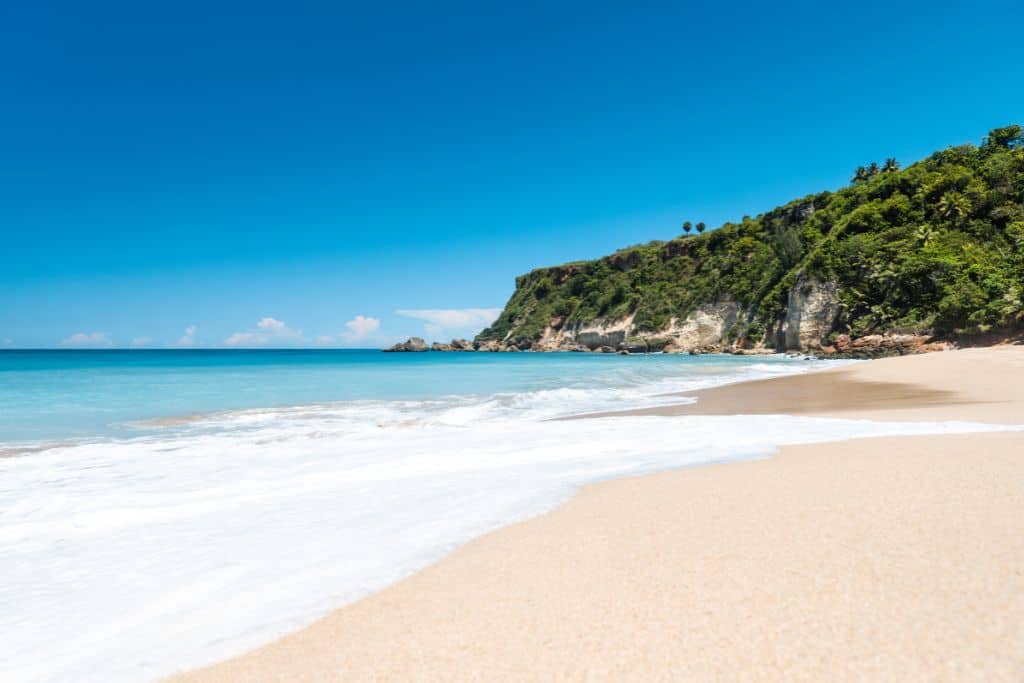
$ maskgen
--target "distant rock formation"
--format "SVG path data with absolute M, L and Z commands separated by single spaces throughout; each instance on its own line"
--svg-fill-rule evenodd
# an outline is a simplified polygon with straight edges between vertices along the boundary
M 530 344 L 518 345 L 495 341 L 484 341 L 476 342 L 463 339 L 453 339 L 450 343 L 434 342 L 429 345 L 420 337 L 410 337 L 407 341 L 398 343 L 389 348 L 382 349 L 386 352 L 424 352 L 428 351 L 445 352 L 516 352 L 529 350 Z M 585 346 L 578 350 L 589 350 Z
M 424 352 L 429 350 L 429 348 L 424 340 L 418 337 L 410 337 L 407 341 L 398 343 L 391 347 L 383 350 L 389 352 Z

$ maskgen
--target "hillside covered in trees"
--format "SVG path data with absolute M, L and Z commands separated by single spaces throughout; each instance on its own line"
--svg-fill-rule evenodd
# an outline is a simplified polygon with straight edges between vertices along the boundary
M 894 160 L 859 168 L 848 188 L 806 196 L 752 218 L 704 232 L 627 248 L 600 259 L 537 269 L 517 279 L 515 292 L 494 324 L 479 335 L 478 341 L 535 349 L 619 347 L 639 343 L 685 350 L 685 346 L 783 349 L 828 347 L 841 334 L 852 340 L 871 335 L 913 334 L 944 338 L 1020 329 L 1024 323 L 1024 135 L 1017 125 L 992 130 L 980 145 L 953 146 L 901 170 Z M 712 330 L 695 336 L 686 333 L 709 321 Z M 805 330 L 808 316 L 817 316 L 816 324 Z M 795 323 L 801 334 L 789 335 Z

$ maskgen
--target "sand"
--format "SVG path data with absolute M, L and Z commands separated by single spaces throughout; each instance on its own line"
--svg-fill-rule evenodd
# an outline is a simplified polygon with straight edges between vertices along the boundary
M 591 414 L 567 419 L 623 415 L 674 415 L 775 414 L 808 415 L 879 420 L 968 420 L 996 423 L 1024 423 L 1024 413 L 1016 412 L 1024 398 L 1024 387 L 1019 383 L 1024 376 L 1024 347 L 1007 346 L 876 360 L 815 373 L 732 384 L 696 392 L 678 394 L 682 398 L 699 398 L 698 402 L 664 407 Z
M 874 439 L 785 448 L 772 459 L 703 467 L 592 485 L 554 512 L 474 540 L 434 566 L 252 653 L 174 678 L 178 681 L 722 680 L 727 681 L 1024 681 L 1024 433 L 987 434 Z M 879 419 L 957 419 L 1024 424 L 1024 347 L 961 351 L 876 361 L 834 371 L 721 388 L 699 394 L 696 406 L 673 407 L 662 412 L 793 413 Z

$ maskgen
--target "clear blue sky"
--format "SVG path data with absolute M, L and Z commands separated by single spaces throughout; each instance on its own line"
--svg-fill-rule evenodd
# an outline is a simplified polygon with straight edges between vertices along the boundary
M 0 346 L 37 346 L 108 344 L 282 345 L 319 343 L 371 346 L 398 336 L 470 334 L 489 309 L 502 307 L 517 276 L 533 267 L 600 255 L 631 243 L 673 237 L 684 218 L 718 225 L 804 194 L 844 184 L 856 165 L 894 155 L 906 164 L 940 147 L 980 139 L 991 127 L 1024 122 L 1024 4 L 1018 2 L 694 3 L 326 3 L 192 2 L 54 3 L 6 2 L 0 10 L 0 259 Z

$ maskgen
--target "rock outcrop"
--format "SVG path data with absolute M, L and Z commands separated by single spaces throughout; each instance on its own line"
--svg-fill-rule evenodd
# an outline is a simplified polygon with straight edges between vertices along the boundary
M 434 342 L 429 345 L 420 337 L 411 337 L 407 341 L 398 343 L 383 351 L 390 352 L 424 352 L 428 351 L 443 352 L 516 352 L 530 349 L 532 343 L 528 342 L 517 344 L 501 341 L 471 341 L 463 339 L 453 339 L 450 343 Z
M 829 286 L 818 283 L 802 283 L 803 291 L 789 295 L 795 307 L 780 324 L 775 333 L 765 333 L 739 305 L 728 301 L 700 307 L 681 321 L 672 320 L 666 328 L 655 333 L 634 333 L 630 319 L 573 327 L 566 330 L 547 330 L 540 343 L 487 340 L 471 342 L 464 339 L 453 339 L 450 343 L 434 342 L 428 346 L 422 338 L 414 337 L 384 350 L 390 352 L 516 352 L 520 351 L 635 354 L 640 353 L 727 353 L 749 355 L 788 351 L 835 357 L 867 357 L 921 353 L 952 348 L 953 344 L 933 340 L 929 335 L 901 334 L 869 335 L 853 339 L 848 334 L 837 334 L 829 330 L 838 304 L 831 296 Z M 773 337 L 782 343 L 774 346 L 765 342 Z
M 869 335 L 852 340 L 849 335 L 841 334 L 836 336 L 833 344 L 822 348 L 823 355 L 840 355 L 846 357 L 874 357 L 884 355 L 905 355 L 952 349 L 952 344 L 944 342 L 937 342 L 927 335 L 898 334 L 884 335 Z
M 475 350 L 479 352 L 497 352 L 501 350 L 501 343 L 493 340 L 486 341 L 476 344 Z
M 633 325 L 633 315 L 620 320 L 595 320 L 585 324 L 564 325 L 560 319 L 556 318 L 551 320 L 539 339 L 530 346 L 533 351 L 586 351 L 609 347 L 616 349 L 624 342 Z
M 429 348 L 424 340 L 418 337 L 410 337 L 407 341 L 398 343 L 391 347 L 383 350 L 389 352 L 424 352 L 429 350 Z
M 826 337 L 832 332 L 840 310 L 840 305 L 836 284 L 802 279 L 789 291 L 787 311 L 784 326 L 785 350 L 818 351 L 826 345 Z
M 725 301 L 700 307 L 682 320 L 672 319 L 666 328 L 654 332 L 636 331 L 632 315 L 616 320 L 600 319 L 584 324 L 564 325 L 559 318 L 552 319 L 537 341 L 528 344 L 530 349 L 535 351 L 648 353 L 661 352 L 673 353 L 736 352 L 759 349 L 764 352 L 762 340 L 763 332 L 751 343 L 745 335 L 729 336 L 739 327 L 746 331 L 747 313 L 735 302 Z M 494 341 L 477 342 L 485 350 L 493 350 Z
M 672 321 L 668 330 L 659 334 L 670 339 L 664 349 L 668 352 L 712 352 L 725 350 L 727 332 L 737 323 L 741 312 L 739 306 L 732 302 L 722 302 L 700 307 L 680 322 Z
M 758 322 L 755 315 L 734 301 L 725 300 L 697 307 L 682 320 L 672 318 L 664 328 L 653 332 L 636 330 L 633 314 L 620 319 L 598 319 L 587 323 L 565 324 L 558 318 L 553 318 L 537 340 L 476 340 L 454 339 L 449 343 L 435 342 L 428 346 L 422 338 L 414 337 L 385 350 L 389 351 L 488 352 L 589 352 L 629 354 L 658 352 L 699 354 L 708 353 L 757 354 L 779 352 L 796 352 L 838 357 L 866 357 L 927 352 L 949 348 L 949 344 L 934 341 L 929 335 L 899 334 L 872 334 L 853 339 L 835 328 L 842 307 L 835 284 L 801 277 L 788 293 L 788 305 L 784 315 L 770 329 Z

